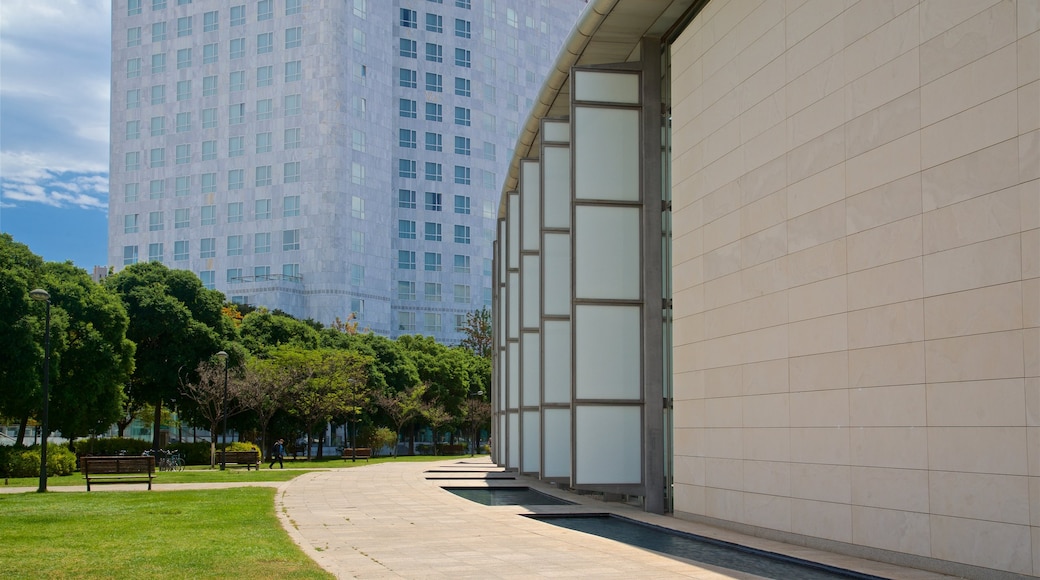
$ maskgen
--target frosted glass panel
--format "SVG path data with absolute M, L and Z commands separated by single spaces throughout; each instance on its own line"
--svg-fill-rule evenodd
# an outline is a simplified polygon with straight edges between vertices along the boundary
M 635 73 L 575 71 L 573 83 L 575 100 L 608 102 L 630 104 L 639 104 L 639 75 Z
M 513 339 L 519 338 L 519 312 L 520 308 L 519 279 L 519 272 L 509 272 L 507 279 L 507 284 L 506 291 L 508 308 L 507 333 L 507 339 Z
M 507 459 L 506 464 L 508 468 L 517 469 L 519 466 L 519 449 L 520 445 L 519 422 L 519 415 L 516 411 L 508 414 L 508 426 Z
M 543 313 L 549 315 L 570 316 L 571 299 L 570 236 L 566 234 L 545 233 L 543 243 L 543 254 L 545 276 Z
M 506 268 L 507 260 L 505 255 L 507 246 L 506 233 L 506 219 L 499 219 L 498 223 L 496 253 L 495 258 L 498 262 L 499 272 L 499 277 L 498 279 L 500 283 L 505 280 L 506 274 Z
M 543 121 L 541 137 L 542 142 L 558 142 L 567 143 L 570 139 L 570 127 L 569 123 L 561 121 Z
M 545 146 L 542 151 L 542 163 L 544 184 L 543 207 L 543 227 L 550 228 L 570 228 L 571 178 L 571 169 L 570 148 L 558 146 Z
M 506 390 L 507 380 L 506 369 L 507 365 L 506 360 L 507 356 L 504 350 L 497 361 L 498 380 L 497 389 L 497 398 L 495 401 L 495 408 L 500 409 L 505 407 Z
M 501 407 L 511 409 L 515 409 L 519 407 L 519 390 L 520 372 L 519 343 L 515 342 L 508 343 L 506 351 L 508 359 L 507 366 L 508 380 L 506 401 Z
M 522 307 L 521 318 L 523 328 L 538 328 L 540 319 L 540 278 L 539 257 L 535 255 L 522 255 L 521 260 Z
M 542 477 L 569 477 L 571 468 L 571 448 L 570 409 L 545 409 L 543 413 L 544 429 L 544 459 Z
M 521 406 L 536 406 L 540 404 L 540 375 L 541 371 L 540 350 L 540 342 L 538 333 L 523 333 L 520 344 L 521 348 L 522 373 L 521 378 Z
M 523 160 L 521 164 L 521 210 L 522 250 L 536 251 L 539 247 L 539 237 L 541 226 L 540 221 L 541 217 L 540 204 L 540 168 L 537 162 Z
M 575 208 L 575 226 L 573 230 L 575 249 L 575 290 L 577 298 L 631 299 L 638 300 L 641 296 L 640 250 L 640 209 L 633 207 L 579 206 Z
M 544 392 L 543 396 L 546 403 L 569 403 L 571 399 L 571 341 L 570 330 L 571 326 L 569 321 L 546 320 L 543 324 L 544 358 Z
M 504 455 L 501 450 L 506 448 L 505 441 L 505 435 L 507 431 L 506 415 L 502 414 L 498 416 L 498 426 L 497 433 L 493 435 L 489 445 L 491 448 L 494 461 L 498 464 L 504 464 L 505 460 Z
M 519 203 L 519 196 L 516 192 L 512 192 L 507 195 L 507 255 L 508 261 L 506 266 L 510 269 L 514 269 L 519 267 L 520 244 L 519 231 L 520 210 Z
M 575 199 L 616 200 L 638 201 L 640 173 L 639 154 L 639 116 L 637 110 L 579 107 L 575 107 L 575 142 L 574 146 Z
M 528 473 L 537 473 L 540 469 L 541 465 L 540 438 L 541 434 L 540 425 L 540 417 L 538 411 L 526 411 L 522 413 L 523 426 L 522 424 L 522 459 L 521 472 Z
M 508 339 L 510 335 L 509 327 L 510 309 L 510 289 L 506 282 L 509 282 L 509 276 L 503 275 L 498 286 L 498 311 L 494 321 L 499 325 L 496 329 L 498 336 L 498 345 L 501 349 L 505 347 L 505 339 Z
M 615 306 L 577 305 L 575 311 L 575 390 L 577 399 L 614 399 L 637 400 L 641 399 L 641 325 L 640 306 Z
M 575 430 L 577 438 L 575 448 L 576 467 L 574 477 L 575 484 L 638 484 L 642 483 L 641 470 L 642 459 L 641 410 L 640 406 L 577 406 L 575 410 Z

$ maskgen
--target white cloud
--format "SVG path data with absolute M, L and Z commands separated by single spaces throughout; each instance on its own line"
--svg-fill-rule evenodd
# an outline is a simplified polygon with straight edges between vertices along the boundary
M 0 84 L 0 122 L 4 128 L 0 141 L 0 170 L 3 204 L 40 203 L 53 206 L 104 209 L 107 205 L 109 98 L 111 39 L 111 4 L 109 0 L 4 0 L 0 5 L 0 69 L 3 75 Z
M 107 176 L 98 174 L 66 173 L 55 173 L 46 172 L 28 177 L 3 178 L 3 202 L 5 206 L 15 205 L 19 202 L 39 203 L 56 207 L 73 207 L 81 209 L 93 209 L 107 211 L 107 201 L 108 181 Z

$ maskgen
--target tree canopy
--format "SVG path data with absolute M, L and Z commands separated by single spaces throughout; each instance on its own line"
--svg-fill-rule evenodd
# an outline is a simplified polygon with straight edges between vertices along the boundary
M 205 288 L 194 272 L 170 269 L 158 262 L 132 264 L 99 284 L 70 263 L 45 262 L 7 234 L 0 234 L 0 346 L 8 356 L 0 358 L 0 415 L 20 421 L 21 430 L 42 410 L 41 384 L 46 305 L 29 297 L 29 290 L 42 287 L 50 293 L 50 426 L 70 438 L 104 432 L 114 423 L 121 429 L 147 410 L 153 420 L 153 447 L 160 445 L 160 420 L 165 410 L 175 409 L 179 419 L 217 434 L 223 414 L 238 415 L 233 428 L 265 444 L 268 430 L 295 440 L 302 431 L 323 437 L 328 425 L 351 425 L 350 446 L 365 446 L 371 433 L 391 424 L 397 437 L 406 424 L 434 429 L 478 428 L 487 423 L 472 401 L 485 400 L 490 389 L 490 317 L 486 310 L 469 314 L 462 347 L 450 347 L 420 335 L 391 339 L 360 328 L 353 315 L 326 327 L 312 320 L 298 320 L 281 311 L 237 306 L 226 302 L 223 294 Z M 227 363 L 214 358 L 218 350 L 228 352 Z M 225 363 L 229 381 L 226 396 L 222 377 Z
M 60 365 L 52 376 L 50 427 L 67 437 L 73 438 L 104 431 L 121 416 L 125 394 L 122 387 L 128 380 L 134 368 L 135 345 L 126 336 L 129 319 L 118 297 L 94 282 L 86 271 L 67 263 L 51 263 L 44 265 L 44 282 L 51 295 L 52 309 L 59 308 L 65 313 L 64 336 Z
M 468 349 L 481 358 L 491 359 L 493 344 L 491 311 L 485 307 L 480 310 L 467 313 L 464 324 L 460 329 L 464 335 L 460 345 Z
M 49 293 L 50 310 L 49 427 L 71 438 L 105 430 L 122 412 L 123 388 L 134 366 L 134 345 L 127 337 L 128 317 L 122 304 L 116 296 L 94 282 L 85 271 L 68 263 L 45 262 L 9 235 L 3 233 L 0 237 L 0 347 L 6 352 L 0 363 L 0 414 L 20 420 L 18 441 L 22 440 L 27 419 L 40 415 L 42 408 L 41 386 L 47 304 L 35 301 L 29 295 L 30 290 L 40 287 Z
M 182 369 L 196 369 L 201 361 L 210 359 L 217 351 L 225 350 L 226 342 L 235 336 L 234 324 L 222 311 L 223 295 L 217 291 L 206 289 L 196 275 L 188 271 L 172 270 L 157 262 L 135 264 L 106 279 L 106 285 L 120 296 L 130 317 L 127 336 L 137 344 L 136 366 L 127 394 L 133 398 L 155 405 L 153 447 L 159 447 L 159 431 L 162 405 L 176 398 L 179 390 L 179 374 Z

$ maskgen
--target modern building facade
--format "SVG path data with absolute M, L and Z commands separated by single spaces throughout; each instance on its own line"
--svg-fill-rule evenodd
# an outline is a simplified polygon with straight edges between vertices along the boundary
M 775 539 L 973 578 L 1040 577 L 1040 1 L 594 0 L 564 45 L 522 130 L 501 199 L 495 254 L 495 460 L 504 466 L 571 487 L 638 499 L 646 509 Z
M 198 273 L 206 286 L 223 291 L 232 301 L 281 309 L 298 317 L 329 323 L 356 314 L 362 327 L 387 335 L 423 333 L 450 343 L 458 339 L 457 324 L 465 314 L 490 304 L 491 252 L 497 196 L 517 129 L 555 52 L 585 4 L 583 0 L 521 2 L 490 0 L 117 0 L 113 2 L 109 261 L 116 269 L 149 259 Z

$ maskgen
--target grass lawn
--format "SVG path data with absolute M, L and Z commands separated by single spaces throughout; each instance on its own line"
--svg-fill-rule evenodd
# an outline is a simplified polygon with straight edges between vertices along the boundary
M 317 460 L 285 460 L 285 469 L 268 469 L 268 464 L 264 463 L 259 471 L 251 470 L 247 471 L 244 467 L 230 466 L 224 471 L 203 466 L 189 466 L 182 472 L 157 472 L 153 483 L 159 484 L 166 483 L 260 482 L 277 481 L 286 481 L 308 471 L 360 466 L 388 462 L 424 462 L 455 459 L 469 459 L 468 455 L 463 456 L 419 456 L 381 457 L 373 458 L 368 462 L 361 460 L 354 462 L 349 459 L 336 458 Z M 78 472 L 68 476 L 52 476 L 48 478 L 48 486 L 82 486 L 85 491 L 85 480 Z M 37 488 L 39 483 L 38 476 L 28 478 L 11 478 L 5 482 L 7 486 Z M 477 458 L 486 457 L 478 454 Z
M 0 525 L 4 539 L 0 557 L 0 579 L 54 578 L 332 578 L 298 548 L 281 527 L 274 512 L 274 488 L 235 488 L 231 489 L 157 492 L 0 494 Z

